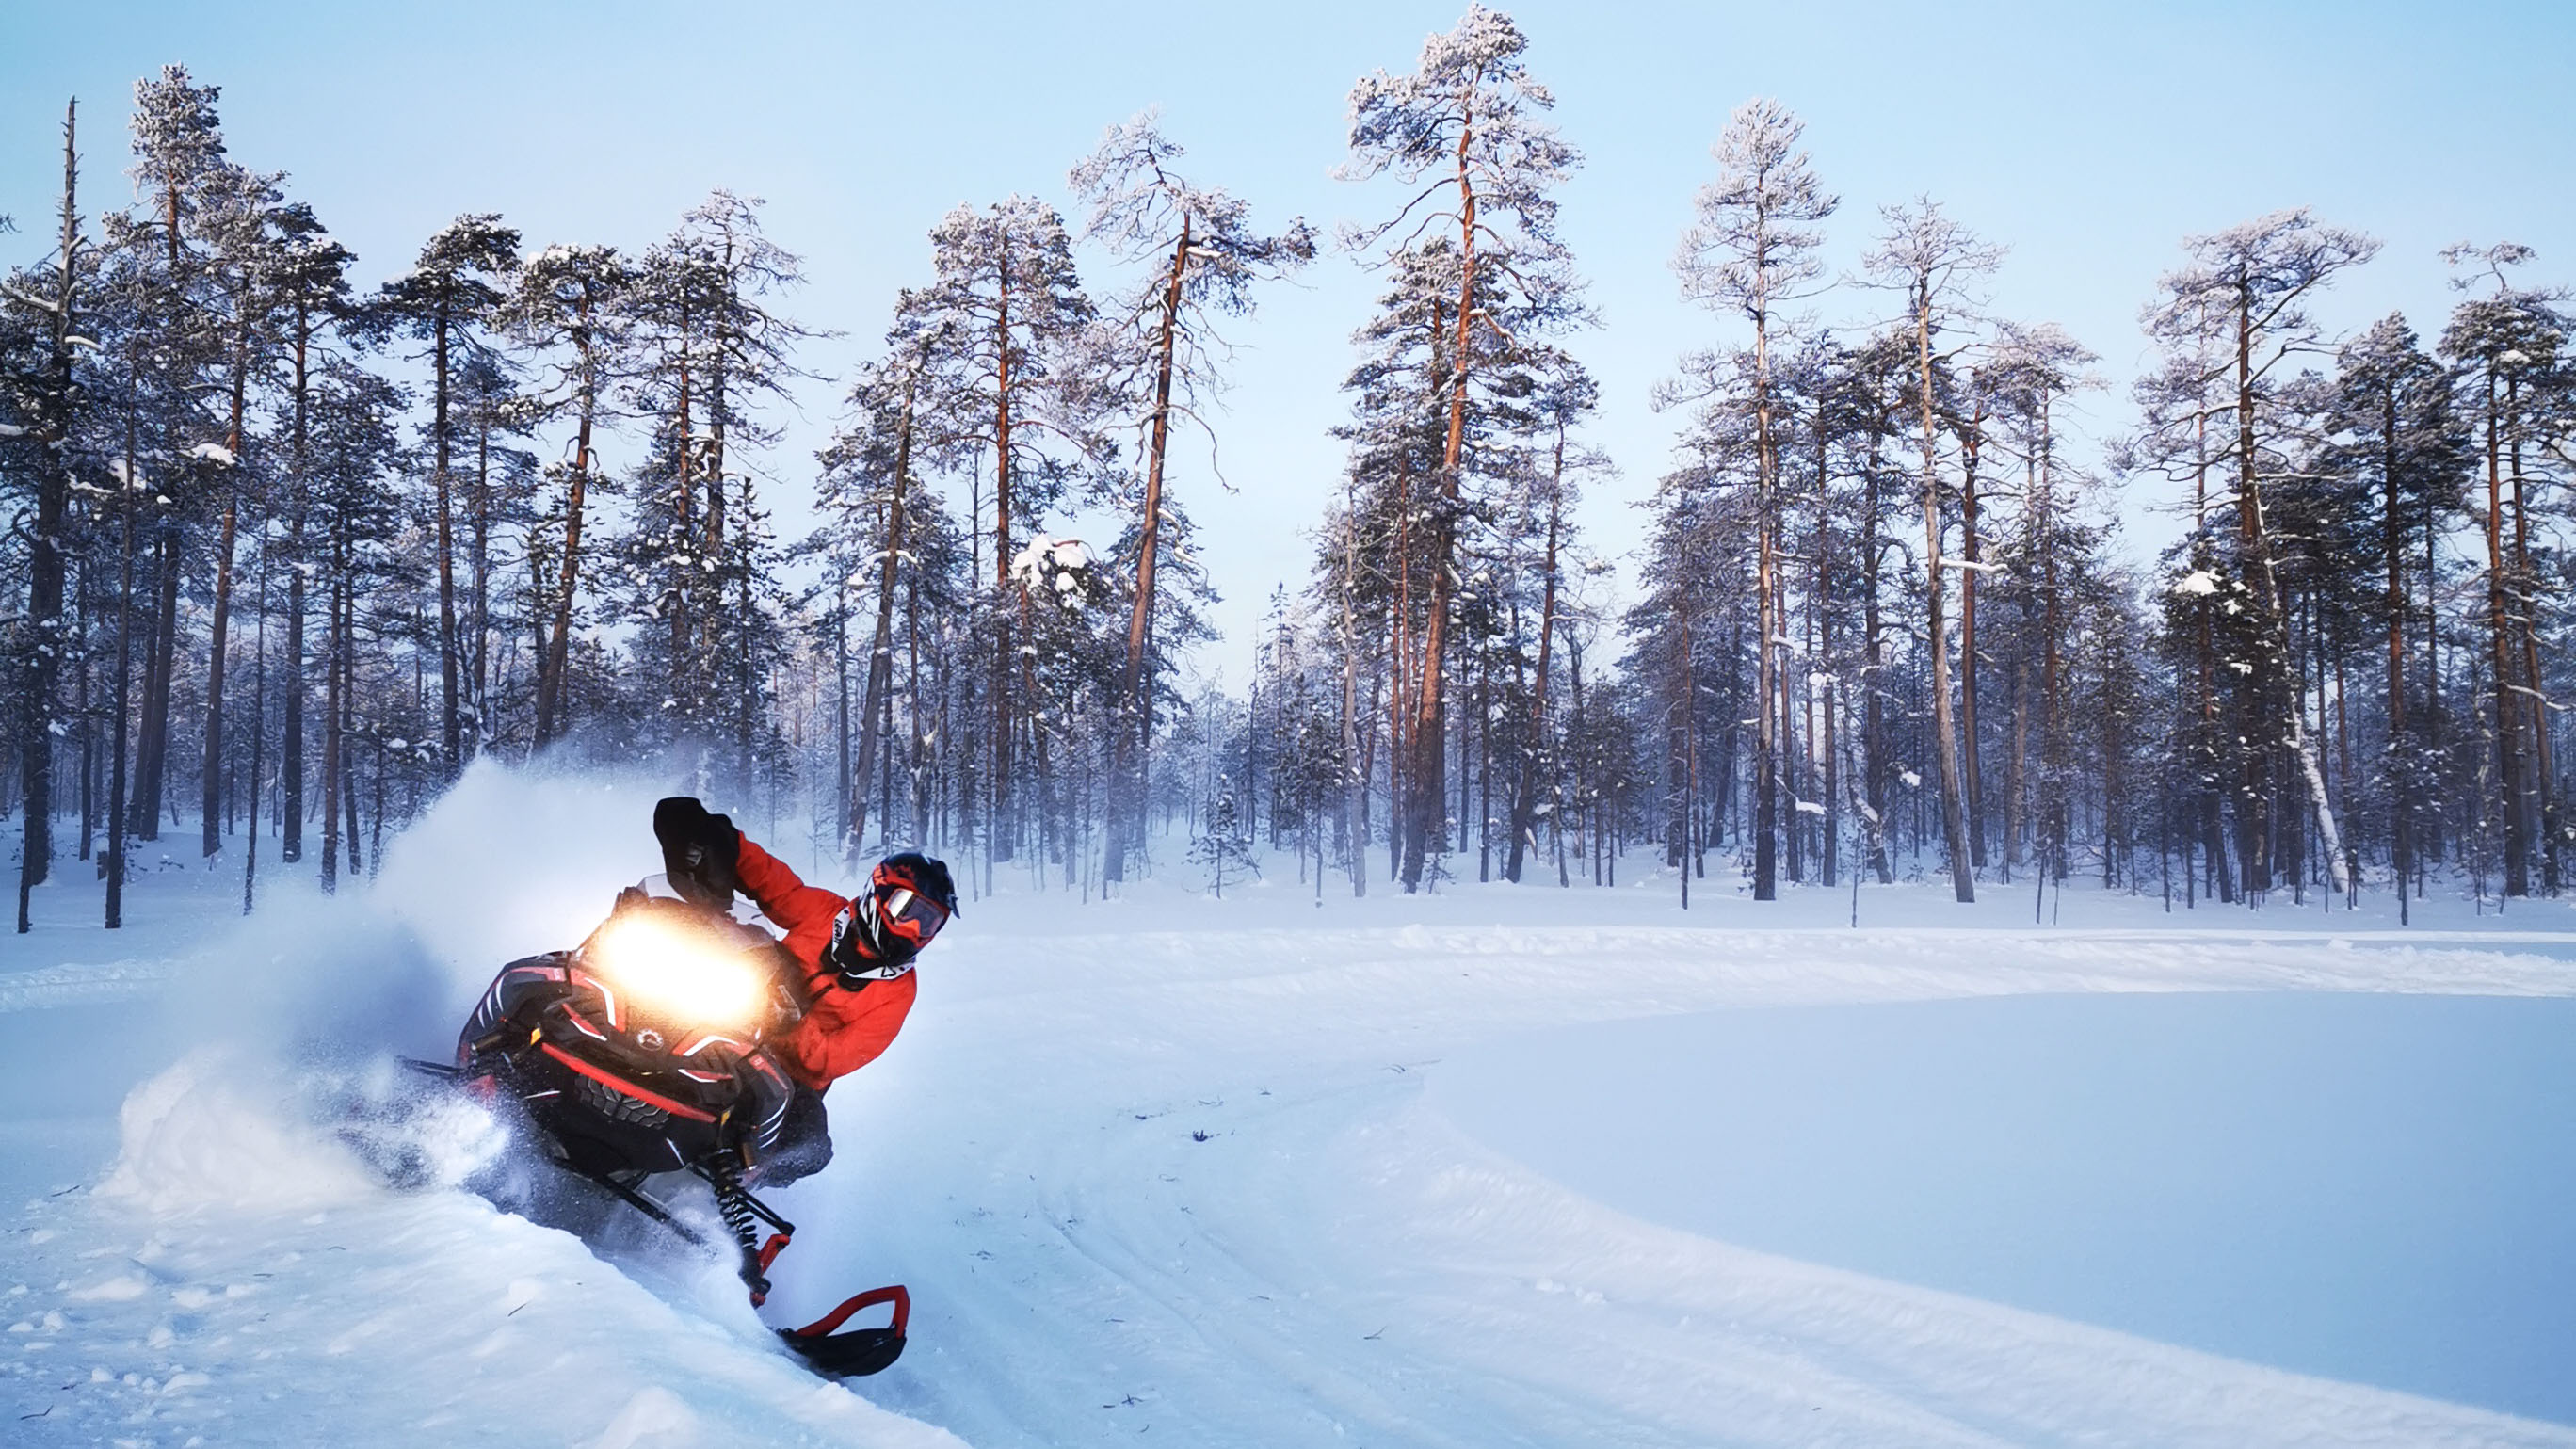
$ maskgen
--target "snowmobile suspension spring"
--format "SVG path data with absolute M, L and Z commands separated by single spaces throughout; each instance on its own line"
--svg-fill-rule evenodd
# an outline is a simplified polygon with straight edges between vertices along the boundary
M 739 1166 L 731 1157 L 719 1154 L 711 1164 L 708 1174 L 720 1214 L 740 1245 L 748 1252 L 757 1252 L 758 1225 L 754 1210 L 741 1183 Z

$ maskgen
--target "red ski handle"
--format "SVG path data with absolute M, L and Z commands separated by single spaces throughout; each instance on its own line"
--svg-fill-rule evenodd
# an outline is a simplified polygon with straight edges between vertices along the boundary
M 892 1332 L 898 1339 L 905 1334 L 910 1307 L 908 1291 L 903 1285 L 892 1285 L 863 1292 L 848 1299 L 822 1318 L 804 1327 L 791 1331 L 794 1337 L 818 1337 L 836 1332 L 848 1319 L 864 1309 L 881 1304 L 893 1304 Z

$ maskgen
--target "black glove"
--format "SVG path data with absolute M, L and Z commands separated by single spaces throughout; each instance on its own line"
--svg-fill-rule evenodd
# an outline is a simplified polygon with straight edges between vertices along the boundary
M 666 797 L 656 805 L 653 827 L 663 850 L 666 875 L 674 890 L 689 901 L 718 910 L 729 910 L 738 884 L 737 874 L 741 835 L 726 815 L 708 813 L 699 800 L 691 797 Z

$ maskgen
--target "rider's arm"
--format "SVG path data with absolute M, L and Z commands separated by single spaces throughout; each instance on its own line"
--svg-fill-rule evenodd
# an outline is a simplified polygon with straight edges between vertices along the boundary
M 898 1034 L 916 997 L 917 983 L 913 972 L 896 978 L 871 982 L 856 992 L 837 986 L 820 992 L 803 1020 L 773 1043 L 791 1075 L 818 1091 L 837 1078 L 858 1070 L 884 1052 Z
M 827 926 L 845 903 L 844 898 L 826 889 L 806 885 L 794 871 L 747 838 L 741 839 L 736 871 L 740 889 L 757 903 L 764 915 L 783 930 L 792 933 L 814 921 Z

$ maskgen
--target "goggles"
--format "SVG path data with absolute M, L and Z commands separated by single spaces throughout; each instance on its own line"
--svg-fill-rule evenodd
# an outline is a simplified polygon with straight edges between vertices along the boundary
M 945 924 L 950 913 L 942 904 L 905 886 L 879 883 L 873 891 L 882 933 L 890 938 L 905 941 L 916 951 L 928 944 Z

